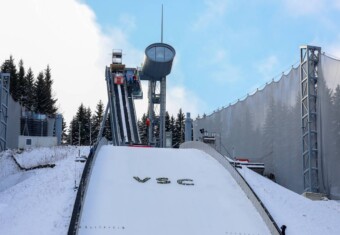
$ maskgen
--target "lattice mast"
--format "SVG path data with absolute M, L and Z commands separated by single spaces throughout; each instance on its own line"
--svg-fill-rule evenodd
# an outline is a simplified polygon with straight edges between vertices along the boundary
M 321 48 L 319 47 L 306 45 L 308 46 L 300 46 L 300 71 L 301 93 L 301 107 L 302 129 L 302 147 L 303 169 L 304 191 L 307 192 L 320 192 L 318 176 L 319 174 L 318 159 L 318 138 L 317 119 L 318 115 L 317 104 L 317 84 L 319 75 Z
M 8 73 L 0 73 L 0 106 L 1 104 L 0 111 L 0 151 L 2 151 L 6 150 L 7 144 L 7 123 L 8 113 L 7 115 L 8 109 L 9 90 L 10 86 L 10 74 Z

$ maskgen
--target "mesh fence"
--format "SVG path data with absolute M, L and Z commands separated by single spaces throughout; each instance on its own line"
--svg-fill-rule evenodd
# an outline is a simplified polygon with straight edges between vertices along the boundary
M 215 133 L 216 138 L 215 147 L 223 154 L 238 158 L 247 158 L 253 161 L 265 163 L 265 174 L 270 175 L 281 185 L 298 193 L 303 193 L 302 138 L 300 80 L 300 71 L 299 67 L 291 70 L 287 75 L 283 75 L 279 81 L 273 81 L 261 89 L 234 104 L 197 119 L 194 122 L 194 139 L 199 140 L 202 136 L 199 130 L 203 128 L 209 133 Z M 322 54 L 321 59 L 321 71 L 318 82 L 318 125 L 319 173 L 320 191 L 326 193 L 332 198 L 340 199 L 340 77 L 340 61 Z

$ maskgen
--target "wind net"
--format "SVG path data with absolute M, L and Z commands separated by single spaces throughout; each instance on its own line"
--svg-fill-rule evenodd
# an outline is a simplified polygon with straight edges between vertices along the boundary
M 234 104 L 199 118 L 194 121 L 194 140 L 199 140 L 204 136 L 199 132 L 202 128 L 209 133 L 214 133 L 216 138 L 215 148 L 223 154 L 236 158 L 246 158 L 254 162 L 265 162 L 265 173 L 283 186 L 299 193 L 303 192 L 302 132 L 301 113 L 300 68 L 292 68 L 288 74 L 284 75 L 277 81 L 273 81 L 261 89 Z M 339 169 L 340 161 L 340 61 L 323 54 L 321 58 L 321 71 L 317 84 L 318 94 L 317 103 L 318 147 L 319 177 L 320 191 L 328 194 L 333 198 L 340 198 L 340 173 Z

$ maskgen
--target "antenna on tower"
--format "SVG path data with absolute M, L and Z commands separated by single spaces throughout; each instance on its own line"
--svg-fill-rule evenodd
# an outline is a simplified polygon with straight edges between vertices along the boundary
M 161 43 L 163 43 L 163 4 L 162 4 L 161 19 Z

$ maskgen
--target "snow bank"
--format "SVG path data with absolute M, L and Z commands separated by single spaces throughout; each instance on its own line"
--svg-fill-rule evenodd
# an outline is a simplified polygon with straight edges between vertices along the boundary
M 75 181 L 79 181 L 84 164 L 75 162 L 76 157 L 80 154 L 88 155 L 89 147 L 59 147 L 50 149 L 46 148 L 33 149 L 16 156 L 18 160 L 27 167 L 42 163 L 54 163 L 57 165 L 53 168 L 39 169 L 27 172 L 13 171 L 0 179 L 0 184 L 2 184 L 4 189 L 0 194 L 0 235 L 23 234 L 66 234 L 70 219 L 76 194 L 74 190 Z
M 83 154 L 84 148 L 84 147 L 80 148 L 78 148 L 74 146 L 65 147 L 61 146 L 56 146 L 54 147 L 42 147 L 29 149 L 19 154 L 14 154 L 14 156 L 20 165 L 25 168 L 29 168 L 34 167 L 39 165 L 43 165 L 55 163 L 55 162 L 66 158 L 67 156 L 72 155 Z M 88 153 L 89 150 L 84 150 Z M 88 149 L 88 147 L 85 147 L 85 149 Z
M 19 167 L 17 166 L 11 156 L 12 154 L 13 156 L 13 151 L 9 150 L 5 151 L 0 153 L 0 183 L 3 178 L 20 171 Z
M 340 203 L 333 201 L 313 201 L 291 191 L 254 172 L 246 167 L 238 170 L 246 180 L 248 182 L 267 208 L 279 226 L 283 225 L 287 225 L 286 234 L 293 235 L 299 235 L 303 234 L 314 235 L 324 234 L 331 235 L 336 235 L 340 234 Z

